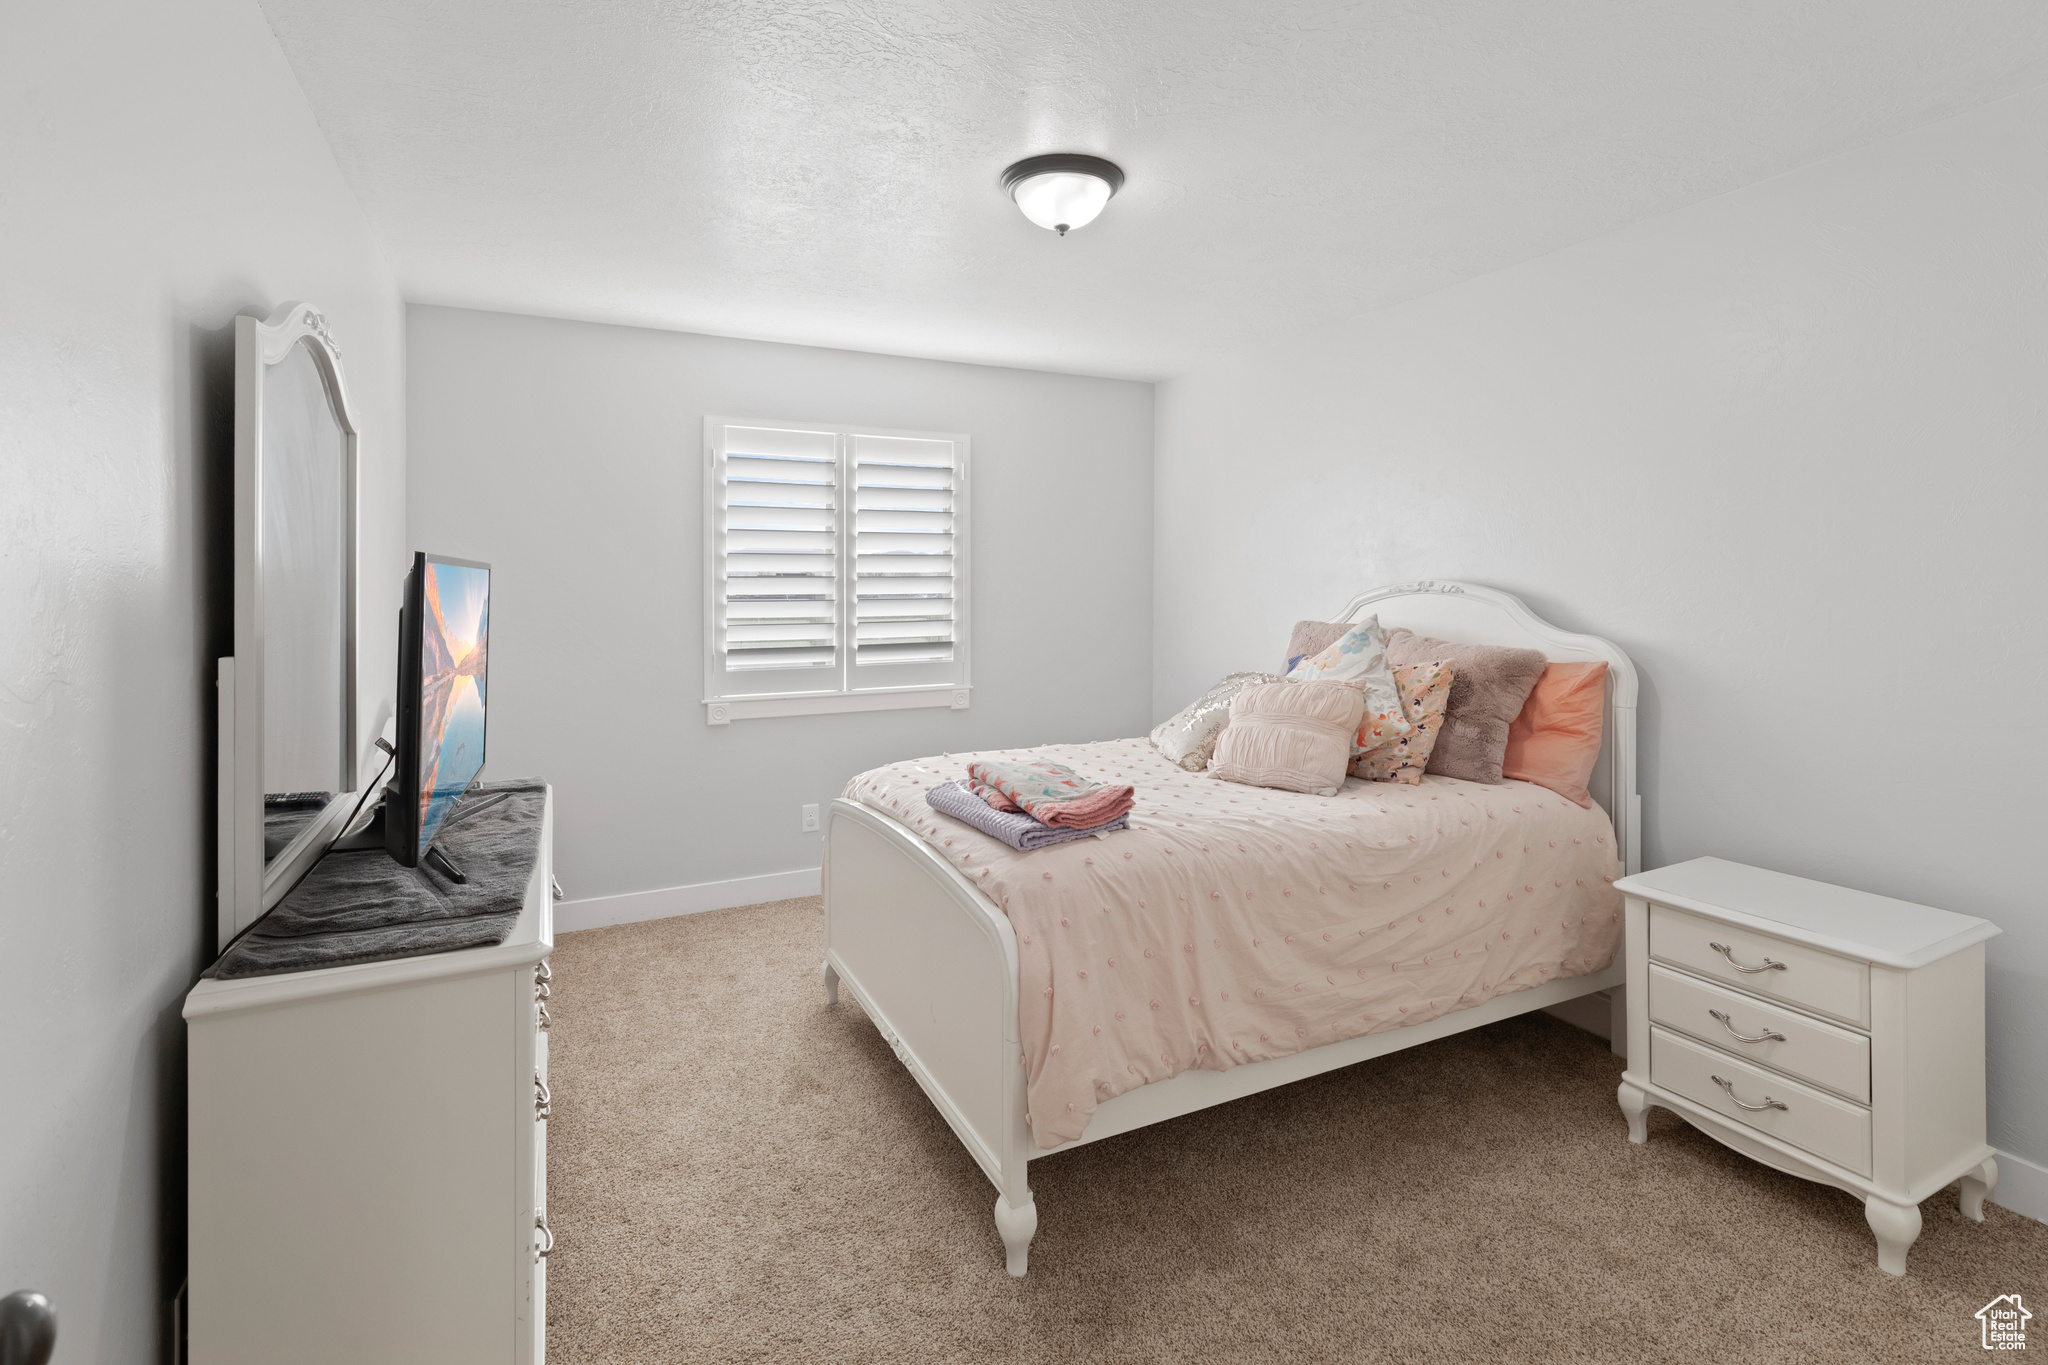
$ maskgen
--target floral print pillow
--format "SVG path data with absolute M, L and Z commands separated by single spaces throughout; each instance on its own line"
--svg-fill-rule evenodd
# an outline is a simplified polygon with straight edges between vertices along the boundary
M 1453 666 L 1450 660 L 1400 666 L 1392 671 L 1407 721 L 1413 726 L 1406 734 L 1391 739 L 1375 738 L 1367 733 L 1373 727 L 1370 713 L 1362 724 L 1357 741 L 1362 751 L 1351 760 L 1351 774 L 1364 779 L 1414 785 L 1421 781 L 1441 726 L 1453 679 Z
M 1285 675 L 1289 682 L 1325 681 L 1346 683 L 1364 692 L 1365 711 L 1357 747 L 1367 750 L 1408 733 L 1411 727 L 1403 711 L 1400 694 L 1386 657 L 1386 638 L 1375 615 L 1355 625 L 1323 651 L 1304 659 Z

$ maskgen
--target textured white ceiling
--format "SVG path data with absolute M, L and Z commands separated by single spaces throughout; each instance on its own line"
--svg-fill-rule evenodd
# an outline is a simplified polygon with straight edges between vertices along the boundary
M 1085 3 L 940 3 L 935 0 L 262 0 L 289 57 L 412 300 L 1148 379 L 1280 334 L 1423 293 L 2048 80 L 2048 10 L 2037 0 L 1457 0 L 1089 0 Z M 1028 223 L 998 191 L 997 175 L 1014 158 L 1058 149 L 1100 153 L 1124 165 L 1130 181 L 1097 223 L 1063 240 Z

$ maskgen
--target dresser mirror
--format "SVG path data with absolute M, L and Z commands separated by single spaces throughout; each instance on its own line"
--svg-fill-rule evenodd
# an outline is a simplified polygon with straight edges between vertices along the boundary
M 219 949 L 276 903 L 317 859 L 354 803 L 358 778 L 355 666 L 357 601 L 357 442 L 336 345 L 319 310 L 293 302 L 262 320 L 247 315 L 236 320 L 234 656 L 220 660 Z

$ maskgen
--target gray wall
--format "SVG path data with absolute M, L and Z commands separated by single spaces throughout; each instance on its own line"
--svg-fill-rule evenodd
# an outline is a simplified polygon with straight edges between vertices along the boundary
M 163 1307 L 183 1276 L 183 1029 L 178 1007 L 211 945 L 214 653 L 232 647 L 226 510 L 232 424 L 232 317 L 301 297 L 328 311 L 364 427 L 364 546 L 369 600 L 393 599 L 403 538 L 403 314 L 394 286 L 265 21 L 253 2 L 82 0 L 8 9 L 0 51 L 0 880 L 0 1090 L 0 1293 L 31 1286 L 51 1294 L 62 1316 L 58 1362 L 140 1362 L 159 1358 Z M 366 705 L 374 719 L 390 708 L 391 645 L 379 631 L 362 658 Z
M 1615 638 L 1643 669 L 1642 760 L 1648 866 L 1710 853 L 1989 917 L 2007 931 L 1989 945 L 1991 1141 L 2037 1163 L 2048 1159 L 2048 911 L 2038 882 L 2048 731 L 2041 704 L 2048 470 L 2043 457 L 2048 331 L 2048 89 L 1860 150 L 1316 335 L 1241 364 L 1221 365 L 1161 385 L 1156 479 L 1156 713 L 1164 713 L 1231 668 L 1276 666 L 1292 619 L 1331 612 L 1361 587 L 1422 577 L 1467 578 L 1516 591 L 1552 621 Z
M 543 774 L 558 787 L 558 878 L 576 899 L 817 867 L 821 838 L 799 832 L 799 806 L 832 800 L 852 774 L 887 761 L 945 751 L 1132 735 L 1147 727 L 1150 686 L 1152 389 L 1140 384 L 416 305 L 409 312 L 411 522 L 414 547 L 493 564 L 491 707 L 488 774 Z M 707 413 L 966 432 L 972 437 L 973 708 L 748 720 L 709 729 L 702 710 L 701 424 Z

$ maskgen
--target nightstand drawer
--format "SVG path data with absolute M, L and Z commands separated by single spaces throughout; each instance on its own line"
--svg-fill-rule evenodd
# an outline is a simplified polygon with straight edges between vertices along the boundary
M 1869 1037 L 1654 964 L 1649 967 L 1649 1014 L 1653 1022 L 1685 1033 L 1747 1061 L 1816 1084 L 1867 1105 L 1870 1094 Z
M 1871 1173 L 1871 1112 L 1785 1077 L 1751 1066 L 1663 1028 L 1651 1029 L 1651 1070 L 1653 1083 L 1744 1126 L 1772 1136 L 1859 1175 Z
M 1864 1026 L 1869 1024 L 1868 964 L 1653 903 L 1649 913 L 1649 954 L 1742 991 Z

